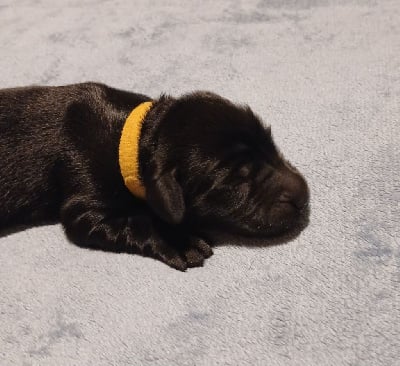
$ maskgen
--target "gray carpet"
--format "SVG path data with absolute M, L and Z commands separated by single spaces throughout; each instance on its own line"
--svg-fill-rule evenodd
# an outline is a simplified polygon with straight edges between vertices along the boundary
M 75 247 L 66 240 L 59 225 L 45 226 L 0 236 L 0 365 L 400 365 L 400 248 L 399 244 L 400 158 L 400 6 L 399 1 L 336 1 L 326 0 L 214 1 L 0 0 L 0 87 L 36 84 L 55 85 L 92 80 L 155 96 L 164 91 L 176 95 L 196 89 L 210 89 L 236 101 L 246 102 L 270 124 L 277 143 L 288 158 L 306 175 L 313 195 L 310 224 L 302 234 L 290 242 L 281 245 L 253 247 L 230 245 L 219 246 L 204 267 L 181 273 L 151 259 L 91 251 Z

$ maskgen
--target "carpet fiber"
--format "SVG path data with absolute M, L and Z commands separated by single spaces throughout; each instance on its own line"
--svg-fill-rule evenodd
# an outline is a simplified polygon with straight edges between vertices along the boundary
M 236 246 L 227 240 L 201 268 L 178 272 L 157 261 L 132 255 L 103 253 L 79 248 L 67 242 L 59 225 L 44 226 L 0 235 L 0 365 L 295 365 L 400 365 L 400 213 L 400 136 L 400 8 L 398 0 L 366 1 L 302 0 L 217 1 L 41 0 L 0 0 L 0 87 L 36 84 L 55 85 L 92 80 L 157 97 L 162 91 L 176 95 L 197 89 L 209 89 L 237 101 L 247 103 L 271 126 L 275 140 L 288 159 L 304 173 L 312 191 L 310 224 L 296 239 L 279 245 Z

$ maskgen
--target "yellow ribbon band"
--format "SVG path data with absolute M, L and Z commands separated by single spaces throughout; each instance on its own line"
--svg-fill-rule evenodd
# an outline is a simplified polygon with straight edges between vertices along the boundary
M 126 121 L 122 131 L 119 147 L 119 164 L 121 173 L 126 186 L 132 194 L 139 198 L 144 199 L 146 198 L 145 188 L 141 181 L 139 173 L 139 143 L 142 125 L 146 115 L 152 106 L 152 102 L 144 102 L 139 105 L 131 112 Z

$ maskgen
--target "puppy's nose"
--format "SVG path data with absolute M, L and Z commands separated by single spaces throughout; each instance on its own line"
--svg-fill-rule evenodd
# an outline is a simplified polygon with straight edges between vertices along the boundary
M 279 198 L 280 202 L 290 203 L 300 210 L 304 209 L 308 205 L 309 197 L 309 192 L 307 184 L 302 176 L 298 174 L 290 172 L 290 173 L 285 175 L 282 186 L 283 190 Z

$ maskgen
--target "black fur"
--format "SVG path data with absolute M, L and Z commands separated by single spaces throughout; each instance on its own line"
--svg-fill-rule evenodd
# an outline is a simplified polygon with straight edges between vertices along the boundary
M 140 142 L 140 171 L 147 193 L 147 202 L 136 199 L 125 187 L 119 170 L 118 149 L 121 132 L 126 118 L 133 108 L 150 98 L 146 96 L 113 89 L 102 84 L 84 83 L 75 85 L 56 87 L 31 87 L 0 90 L 0 229 L 18 224 L 31 224 L 50 219 L 61 220 L 68 238 L 77 245 L 110 251 L 136 253 L 156 258 L 179 270 L 201 265 L 212 253 L 207 237 L 207 230 L 215 229 L 249 235 L 269 235 L 283 232 L 295 224 L 308 201 L 308 188 L 303 177 L 280 156 L 272 140 L 270 129 L 263 127 L 259 120 L 248 107 L 238 106 L 212 93 L 198 92 L 178 98 L 163 96 L 155 101 L 143 124 Z

